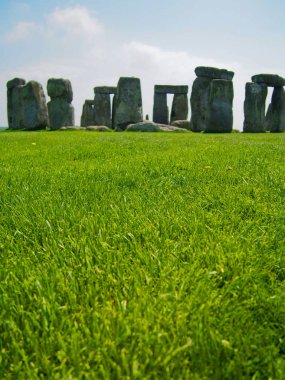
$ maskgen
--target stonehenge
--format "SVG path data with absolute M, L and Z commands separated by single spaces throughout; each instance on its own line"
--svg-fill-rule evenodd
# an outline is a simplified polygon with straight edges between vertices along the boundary
M 21 78 L 15 78 L 7 82 L 7 113 L 9 129 L 37 130 L 49 128 L 53 130 L 78 129 L 87 129 L 98 130 L 102 127 L 119 131 L 127 130 L 129 125 L 135 125 L 143 122 L 143 113 L 141 87 L 140 79 L 133 77 L 120 77 L 117 86 L 94 86 L 94 99 L 84 101 L 82 112 L 80 127 L 76 127 L 74 121 L 73 93 L 71 83 L 68 79 L 56 78 L 50 78 L 47 83 L 47 93 L 51 98 L 48 104 L 41 84 L 32 80 L 28 82 Z M 190 99 L 191 116 L 188 120 L 188 85 L 155 85 L 153 103 L 153 123 L 199 132 L 222 133 L 231 132 L 233 127 L 233 101 L 234 95 L 233 82 L 234 72 L 228 70 L 211 67 L 200 66 L 195 68 L 196 78 L 193 83 Z M 275 74 L 258 74 L 252 76 L 251 82 L 247 82 L 245 88 L 243 132 L 258 133 L 267 132 L 285 132 L 285 79 Z M 273 87 L 271 101 L 266 111 L 266 100 L 268 92 L 268 87 Z M 174 94 L 170 113 L 167 104 L 167 94 Z M 150 120 L 148 114 L 145 119 Z
M 285 79 L 275 74 L 258 74 L 251 77 L 252 82 L 246 83 L 246 89 L 244 105 L 244 119 L 243 132 L 250 132 L 250 133 L 271 131 L 270 132 L 285 132 L 285 93 L 284 89 L 285 83 Z M 266 113 L 265 112 L 266 100 L 268 89 L 268 87 L 273 87 L 271 102 Z
M 155 85 L 154 90 L 153 118 L 153 122 L 163 124 L 168 124 L 173 122 L 177 120 L 186 120 L 188 116 L 188 100 L 187 96 L 188 90 L 188 86 L 186 85 L 177 86 L 171 85 Z M 169 121 L 169 110 L 167 104 L 167 94 L 174 94 L 173 100 L 170 117 Z
M 195 73 L 197 77 L 194 81 L 190 98 L 191 110 L 191 130 L 195 132 L 212 132 L 223 133 L 232 131 L 233 123 L 233 98 L 234 94 L 232 81 L 234 73 L 225 69 L 221 69 L 201 66 L 195 69 Z
M 45 129 L 48 124 L 48 113 L 45 95 L 41 84 L 35 81 L 30 81 L 26 84 L 24 79 L 16 78 L 7 83 L 7 100 L 8 124 L 10 129 L 19 129 L 34 130 Z
M 60 79 L 52 78 L 48 80 L 47 87 L 47 92 L 51 99 L 47 104 L 48 108 L 49 120 L 49 126 L 51 130 L 56 130 L 66 126 L 74 126 L 74 108 L 71 104 L 73 97 L 73 93 L 71 84 L 70 80 L 59 78 Z

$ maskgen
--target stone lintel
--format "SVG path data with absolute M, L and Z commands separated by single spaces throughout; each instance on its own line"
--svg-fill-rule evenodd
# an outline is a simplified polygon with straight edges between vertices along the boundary
M 280 77 L 279 75 L 273 74 L 259 74 L 252 76 L 252 78 L 251 78 L 254 83 L 262 84 L 266 84 L 267 86 L 274 87 L 281 87 L 285 86 L 285 78 Z
M 235 72 L 229 71 L 226 69 L 221 69 L 213 67 L 199 66 L 195 68 L 195 73 L 197 76 L 198 77 L 204 77 L 208 78 L 215 79 L 232 80 Z
M 165 93 L 174 94 L 187 94 L 188 92 L 188 85 L 155 85 L 154 90 L 155 93 L 158 94 L 167 94 Z
M 113 86 L 96 86 L 98 87 L 94 87 L 94 93 L 97 94 L 116 94 L 117 90 L 117 87 Z

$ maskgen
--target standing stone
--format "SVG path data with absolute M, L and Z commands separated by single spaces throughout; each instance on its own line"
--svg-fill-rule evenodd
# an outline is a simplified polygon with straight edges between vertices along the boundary
M 51 98 L 51 100 L 48 104 L 49 122 L 50 129 L 55 130 L 65 126 L 74 126 L 74 108 L 71 104 L 73 97 L 72 87 L 70 81 L 66 79 L 58 79 L 52 78 L 48 80 L 47 88 L 48 94 Z
M 153 116 L 153 120 L 155 123 L 164 124 L 169 124 L 169 110 L 167 104 L 167 93 L 156 93 L 155 91 L 154 95 Z
M 137 123 L 143 120 L 142 105 L 141 87 L 139 78 L 129 77 L 121 77 L 118 82 L 116 98 L 114 116 L 114 121 L 113 123 L 116 130 L 125 130 L 128 125 L 131 124 Z
M 174 121 L 179 120 L 186 120 L 188 117 L 188 110 L 189 112 L 188 105 L 188 98 L 187 94 L 175 94 L 173 98 L 173 102 L 172 105 L 170 123 L 172 124 Z
M 234 93 L 233 90 L 233 85 L 232 81 L 220 79 L 216 79 L 211 81 L 210 87 L 209 104 L 209 110 L 207 124 L 205 132 L 211 132 L 224 133 L 232 131 L 233 123 L 233 112 L 232 108 L 233 98 Z
M 93 125 L 103 125 L 109 127 L 111 127 L 112 122 L 111 121 L 111 107 L 110 94 L 95 93 L 95 97 L 94 104 L 95 120 L 95 124 Z
M 265 124 L 265 107 L 267 92 L 267 86 L 263 84 L 253 83 L 248 82 L 246 85 L 246 89 L 244 105 L 244 114 L 245 120 L 244 118 L 243 132 L 256 132 L 258 133 L 265 132 L 266 127 Z
M 21 87 L 26 83 L 24 79 L 19 78 L 15 78 L 7 82 L 7 107 L 8 125 L 10 129 L 20 129 L 24 128 L 23 123 L 23 107 L 22 100 Z
M 271 132 L 285 132 L 285 92 L 283 87 L 275 87 L 272 94 L 271 105 L 270 112 L 268 109 L 267 119 L 268 127 Z
M 21 87 L 23 107 L 23 127 L 28 130 L 34 130 L 45 129 L 48 124 L 48 114 L 46 100 L 44 92 L 41 84 L 35 81 L 30 81 L 25 85 Z
M 265 120 L 265 127 L 266 131 L 270 132 L 270 123 L 272 116 L 272 104 L 270 103 L 267 110 Z
M 204 77 L 199 77 L 194 80 L 190 99 L 191 109 L 191 130 L 195 132 L 200 132 L 205 130 L 207 126 L 207 122 L 209 103 L 209 98 L 211 79 Z
M 112 104 L 112 129 L 115 129 L 114 120 L 115 116 L 116 102 L 116 94 L 114 94 Z
M 91 126 L 95 125 L 94 105 L 94 101 L 92 100 L 85 100 L 85 102 L 83 106 L 81 118 L 81 127 L 84 127 Z

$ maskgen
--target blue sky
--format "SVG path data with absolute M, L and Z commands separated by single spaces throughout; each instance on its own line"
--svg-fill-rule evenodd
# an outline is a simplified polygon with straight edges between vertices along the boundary
M 98 0 L 58 1 L 52 0 L 22 1 L 0 0 L 0 125 L 6 125 L 6 82 L 16 76 L 22 77 L 27 80 L 38 80 L 46 90 L 47 79 L 51 77 L 62 77 L 70 79 L 73 85 L 76 122 L 79 123 L 82 107 L 84 100 L 93 98 L 93 87 L 103 85 L 115 85 L 120 76 L 137 76 L 141 78 L 144 114 L 152 114 L 153 88 L 154 84 L 189 84 L 190 90 L 195 77 L 194 70 L 197 65 L 204 65 L 222 67 L 235 71 L 234 83 L 235 93 L 234 108 L 235 128 L 241 129 L 243 120 L 243 105 L 245 84 L 252 75 L 263 72 L 276 73 L 285 77 L 285 0 L 242 0 L 236 1 L 226 0 L 170 0 Z

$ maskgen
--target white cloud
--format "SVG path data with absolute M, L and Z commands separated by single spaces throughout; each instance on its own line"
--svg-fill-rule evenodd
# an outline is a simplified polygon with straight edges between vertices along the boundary
M 35 23 L 26 21 L 23 21 L 16 23 L 12 30 L 5 34 L 3 40 L 7 43 L 14 43 L 25 40 L 31 36 L 35 31 L 37 29 L 37 25 Z
M 78 36 L 89 39 L 99 35 L 104 31 L 103 25 L 93 16 L 90 13 L 88 9 L 82 6 L 77 6 L 75 7 L 66 8 L 62 9 L 58 8 L 48 16 L 48 23 L 50 28 L 60 30 L 69 35 L 74 36 Z

